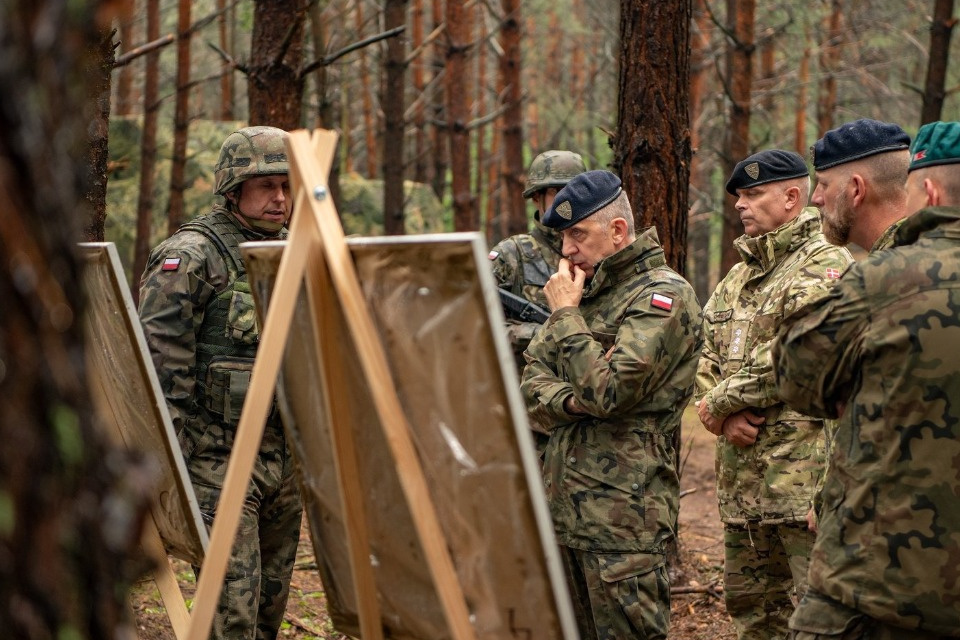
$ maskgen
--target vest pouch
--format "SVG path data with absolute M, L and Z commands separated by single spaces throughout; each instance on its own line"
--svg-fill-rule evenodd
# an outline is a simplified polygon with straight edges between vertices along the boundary
M 256 345 L 259 340 L 259 328 L 254 300 L 249 284 L 244 277 L 235 282 L 232 290 L 227 290 L 230 296 L 225 334 L 234 344 L 247 345 Z
M 225 423 L 234 426 L 238 424 L 250 381 L 254 360 L 249 358 L 215 357 L 210 363 L 207 369 L 204 402 L 204 407 L 211 412 L 222 417 Z

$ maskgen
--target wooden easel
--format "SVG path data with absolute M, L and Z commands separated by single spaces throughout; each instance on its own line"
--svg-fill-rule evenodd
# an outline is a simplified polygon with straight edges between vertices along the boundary
M 291 132 L 287 144 L 295 206 L 287 248 L 282 257 L 251 378 L 210 539 L 209 549 L 198 584 L 187 640 L 207 640 L 240 517 L 240 513 L 267 418 L 301 283 L 305 280 L 320 339 L 337 340 L 338 336 L 329 334 L 332 305 L 338 305 L 346 319 L 411 513 L 450 633 L 455 640 L 474 640 L 475 634 L 463 594 L 410 433 L 410 429 L 396 393 L 384 351 L 365 302 L 327 182 L 337 140 L 335 131 Z M 335 364 L 317 353 L 325 374 L 340 490 L 343 501 L 362 637 L 368 640 L 382 640 L 383 630 L 369 547 L 369 540 L 356 463 L 356 449 L 348 427 L 351 408 L 336 388 Z

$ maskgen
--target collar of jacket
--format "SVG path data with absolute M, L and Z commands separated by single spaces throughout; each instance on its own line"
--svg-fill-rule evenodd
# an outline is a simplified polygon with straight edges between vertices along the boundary
M 899 246 L 913 244 L 922 236 L 960 238 L 960 206 L 938 206 L 924 208 L 909 216 L 903 221 L 896 233 L 896 238 L 893 246 Z
M 558 255 L 562 255 L 562 236 L 561 232 L 549 228 L 542 224 L 537 216 L 534 221 L 534 228 L 530 233 L 542 246 L 546 246 L 553 250 Z
M 734 242 L 746 266 L 765 274 L 775 267 L 786 256 L 822 229 L 819 212 L 815 207 L 805 207 L 798 216 L 770 232 L 754 237 L 743 235 Z
M 269 235 L 261 233 L 243 226 L 232 211 L 223 205 L 218 204 L 213 206 L 210 214 L 222 214 L 222 217 L 229 221 L 244 237 L 251 241 L 279 240 L 286 239 L 288 231 L 286 228 L 281 229 L 276 235 Z
M 655 227 L 651 226 L 641 231 L 634 242 L 599 262 L 596 268 L 594 276 L 585 288 L 583 297 L 588 298 L 596 295 L 607 288 L 612 287 L 635 274 L 643 272 L 666 264 L 664 251 L 660 245 Z

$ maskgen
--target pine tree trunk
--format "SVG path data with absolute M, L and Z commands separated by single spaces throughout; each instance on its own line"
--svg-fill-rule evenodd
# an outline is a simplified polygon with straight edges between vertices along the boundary
M 358 55 L 359 59 L 361 91 L 365 141 L 365 155 L 367 178 L 372 179 L 377 177 L 376 165 L 377 161 L 377 137 L 376 118 L 374 111 L 369 67 L 366 48 L 359 50 Z M 364 39 L 364 17 L 362 0 L 357 0 L 354 5 L 355 25 L 358 39 Z
M 433 164 L 431 182 L 434 191 L 438 199 L 443 202 L 445 197 L 449 162 L 448 143 L 448 135 L 449 127 L 446 123 L 445 102 L 444 89 L 436 88 L 433 93 L 434 98 L 432 102 L 431 108 L 434 125 L 432 129 L 432 150 Z M 446 41 L 446 37 L 442 36 L 434 41 L 433 52 L 432 77 L 432 83 L 438 83 L 437 76 L 441 74 L 445 76 L 448 72 L 445 66 L 445 54 L 442 43 Z M 432 0 L 431 13 L 434 30 L 444 24 L 444 0 Z
M 445 107 L 450 155 L 451 187 L 453 199 L 454 231 L 474 231 L 480 228 L 471 186 L 470 145 L 470 133 L 467 127 L 469 116 L 470 96 L 469 89 L 470 85 L 467 61 L 467 52 L 470 46 L 470 23 L 464 12 L 463 3 L 453 0 L 449 0 L 446 9 L 447 39 L 448 44 L 446 57 L 445 76 L 446 96 Z
M 798 84 L 797 103 L 795 113 L 794 140 L 794 150 L 801 155 L 806 155 L 808 146 L 806 142 L 806 114 L 808 102 L 809 66 L 811 54 L 809 47 L 805 47 L 803 53 L 800 63 L 798 74 Z
M 89 128 L 91 132 L 87 185 L 85 196 L 88 207 L 83 233 L 84 240 L 94 242 L 103 242 L 106 216 L 107 168 L 109 157 L 108 150 L 111 84 L 115 47 L 111 32 L 106 32 L 97 44 L 89 59 L 91 65 L 87 72 L 92 81 L 87 85 L 90 92 L 90 101 L 96 108 Z
M 517 0 L 503 0 L 504 19 L 500 33 L 500 41 L 503 52 L 500 61 L 500 72 L 503 85 L 506 89 L 505 98 L 506 108 L 503 118 L 504 154 L 503 173 L 501 185 L 503 207 L 502 214 L 507 216 L 507 236 L 526 232 L 529 227 L 526 210 L 526 205 L 522 195 L 524 170 L 523 161 L 523 117 L 521 71 L 521 2 Z
M 157 126 L 159 111 L 159 50 L 154 50 L 146 55 L 143 100 L 143 124 L 141 138 L 140 178 L 138 194 L 135 241 L 131 292 L 136 304 L 139 294 L 139 279 L 145 268 L 151 244 L 154 198 L 156 179 L 155 171 L 157 150 Z M 151 42 L 159 38 L 160 25 L 159 0 L 146 0 L 147 41 Z
M 272 126 L 287 130 L 293 130 L 301 127 L 301 109 L 303 98 L 304 80 L 299 71 L 302 63 L 303 47 L 303 28 L 305 3 L 301 0 L 256 0 L 255 5 L 248 80 L 249 124 Z
M 134 71 L 131 65 L 125 65 L 118 70 L 116 102 L 116 114 L 120 116 L 127 116 L 132 115 L 134 107 L 134 92 L 133 87 Z M 122 51 L 127 52 L 135 46 L 134 12 L 130 17 L 120 21 L 120 43 Z
M 412 64 L 412 78 L 416 105 L 413 116 L 415 128 L 414 151 L 414 171 L 413 180 L 419 183 L 426 183 L 428 178 L 427 163 L 427 139 L 425 109 L 425 80 L 424 65 L 425 53 L 421 50 L 424 40 L 424 15 L 423 0 L 413 0 L 412 23 L 412 49 L 419 52 Z
M 953 16 L 954 6 L 954 0 L 934 0 L 934 11 L 931 26 L 930 46 L 926 80 L 922 103 L 920 125 L 941 120 L 942 109 L 945 97 L 945 84 L 948 66 L 952 30 L 957 21 Z
M 623 180 L 623 187 L 632 205 L 638 230 L 650 226 L 656 226 L 669 265 L 682 274 L 685 268 L 688 210 L 688 190 L 691 155 L 689 117 L 689 70 L 691 0 L 666 3 L 655 0 L 620 0 L 620 60 L 617 132 L 611 143 L 614 154 L 614 167 Z
M 822 45 L 820 57 L 821 77 L 818 99 L 817 117 L 818 121 L 818 138 L 834 127 L 834 114 L 837 104 L 837 83 L 836 76 L 838 69 L 844 35 L 841 29 L 841 23 L 843 7 L 842 0 L 831 0 L 831 12 L 826 19 L 826 40 Z
M 328 87 L 328 80 L 329 76 L 326 66 L 322 66 L 313 72 L 316 79 L 316 93 L 318 104 L 316 126 L 320 128 L 331 129 L 336 129 L 339 118 L 337 111 L 340 103 L 335 103 L 331 98 L 332 91 Z M 320 57 L 327 49 L 327 33 L 323 13 L 329 0 L 319 0 L 309 5 L 310 24 L 314 55 Z M 341 143 L 337 148 L 328 180 L 328 186 L 332 198 L 335 203 L 340 202 L 341 192 L 339 184 L 340 164 L 338 160 L 345 145 Z
M 692 283 L 699 299 L 705 301 L 711 293 L 710 278 L 710 232 L 713 202 L 709 168 L 703 157 L 705 150 L 701 148 L 700 123 L 708 76 L 712 71 L 706 56 L 710 45 L 710 18 L 704 7 L 704 0 L 694 0 L 693 32 L 691 39 L 690 118 L 691 126 L 691 144 L 692 152 L 690 169 L 691 191 L 689 254 L 688 259 L 688 273 L 692 273 Z
M 400 36 L 387 39 L 386 48 L 384 91 L 381 101 L 384 117 L 383 158 L 383 201 L 384 230 L 387 235 L 404 235 L 404 169 L 405 127 L 404 114 L 406 102 L 405 98 L 406 54 L 405 39 Z M 407 0 L 386 0 L 384 7 L 385 29 L 389 30 L 406 24 Z
M 749 155 L 749 136 L 751 112 L 753 55 L 754 49 L 754 24 L 756 0 L 727 0 L 728 28 L 733 35 L 733 40 L 729 45 L 727 63 L 727 89 L 730 101 L 729 121 L 724 152 L 724 181 L 730 176 L 736 163 Z M 724 215 L 721 245 L 721 262 L 720 277 L 724 276 L 740 259 L 733 243 L 743 233 L 743 227 L 735 206 L 736 198 L 726 196 L 724 202 Z
M 135 634 L 125 601 L 132 581 L 137 577 L 136 545 L 146 511 L 148 486 L 134 474 L 135 464 L 128 453 L 114 449 L 96 424 L 85 371 L 83 328 L 84 302 L 76 244 L 81 235 L 84 194 L 89 191 L 90 122 L 98 117 L 91 90 L 101 86 L 102 69 L 111 59 L 103 45 L 112 38 L 93 18 L 111 22 L 114 4 L 90 1 L 86 10 L 64 11 L 63 3 L 46 0 L 17 0 L 0 4 L 0 86 L 17 89 L 0 92 L 0 207 L 0 240 L 0 355 L 0 484 L 3 488 L 0 515 L 0 631 L 5 639 L 75 638 L 81 640 L 128 637 Z
M 218 20 L 218 35 L 220 48 L 233 56 L 233 23 L 234 7 L 227 8 L 227 0 L 217 0 L 216 8 L 220 14 Z M 224 121 L 235 120 L 233 102 L 233 72 L 227 72 L 220 79 L 220 97 L 219 120 Z
M 173 146 L 171 162 L 168 215 L 168 235 L 172 235 L 184 221 L 184 204 L 187 140 L 189 124 L 190 71 L 191 24 L 191 0 L 178 0 L 178 11 L 177 67 Z

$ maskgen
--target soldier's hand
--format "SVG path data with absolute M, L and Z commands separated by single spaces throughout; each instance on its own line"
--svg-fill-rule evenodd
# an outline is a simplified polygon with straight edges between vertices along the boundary
M 586 410 L 580 403 L 575 396 L 571 395 L 564 400 L 564 410 L 571 415 L 586 415 Z
M 570 261 L 562 258 L 559 262 L 558 271 L 550 277 L 543 290 L 551 312 L 564 307 L 578 306 L 582 297 L 586 275 L 582 269 L 575 265 L 571 266 Z
M 716 417 L 709 413 L 705 400 L 700 400 L 694 404 L 696 405 L 698 412 L 698 417 L 705 428 L 711 433 L 716 436 L 720 436 L 722 433 L 723 419 Z
M 814 508 L 811 507 L 808 511 L 806 518 L 807 526 L 809 531 L 816 533 L 818 530 L 816 514 Z
M 759 433 L 759 426 L 763 423 L 764 418 L 748 410 L 743 410 L 727 417 L 722 426 L 722 433 L 732 445 L 743 448 L 753 445 Z

